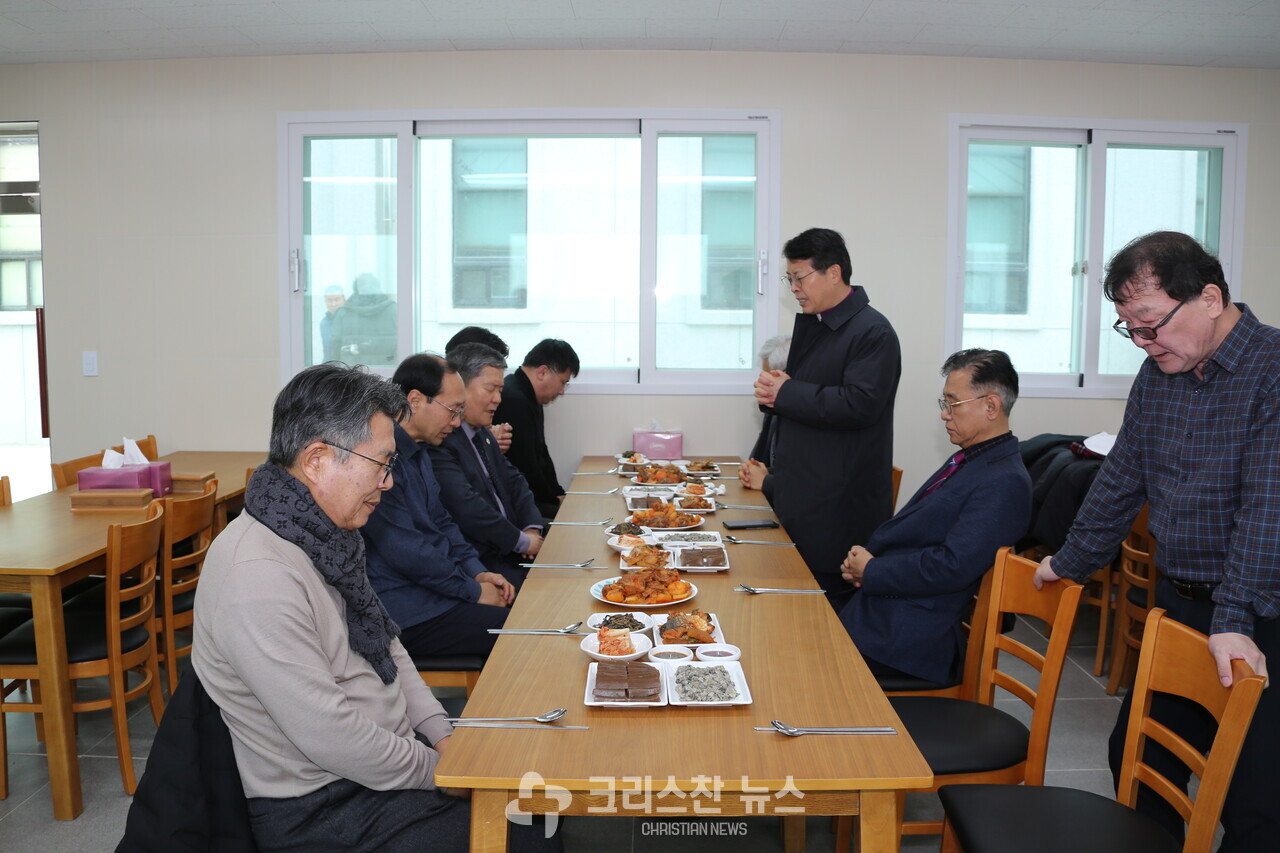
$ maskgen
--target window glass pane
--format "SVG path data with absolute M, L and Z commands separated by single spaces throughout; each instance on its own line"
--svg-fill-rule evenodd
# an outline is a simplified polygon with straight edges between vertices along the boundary
M 306 281 L 304 340 L 306 365 L 332 360 L 378 367 L 393 367 L 398 363 L 396 325 L 396 139 L 392 137 L 316 137 L 304 139 L 303 192 L 303 269 Z
M 26 310 L 43 305 L 41 275 L 41 220 L 38 212 L 39 177 L 38 138 L 32 124 L 30 130 L 18 129 L 11 125 L 0 131 L 0 191 L 5 197 L 0 200 L 0 309 Z
M 580 356 L 583 368 L 638 368 L 639 356 L 640 139 L 636 137 L 473 136 L 418 139 L 418 226 L 419 348 L 439 350 L 461 326 L 483 325 L 504 338 L 515 361 L 543 337 L 568 339 Z
M 663 134 L 658 139 L 656 365 L 658 369 L 741 369 L 752 365 L 756 271 L 756 136 L 748 134 L 693 135 Z
M 1158 230 L 1173 230 L 1192 235 L 1215 254 L 1219 246 L 1222 180 L 1222 148 L 1184 148 L 1110 144 L 1107 148 L 1106 196 L 1103 255 L 1107 260 L 1133 238 Z M 1109 329 L 1116 319 L 1114 307 L 1104 296 L 1101 317 L 1099 372 L 1106 374 L 1134 374 L 1145 358 L 1143 350 Z
M 986 141 L 969 143 L 963 346 L 997 348 L 1008 352 L 1020 373 L 1067 373 L 1077 371 L 1075 338 L 1081 282 L 1076 261 L 1082 254 L 1082 214 L 1078 192 L 1081 176 L 1082 146 L 1071 144 L 1040 144 Z

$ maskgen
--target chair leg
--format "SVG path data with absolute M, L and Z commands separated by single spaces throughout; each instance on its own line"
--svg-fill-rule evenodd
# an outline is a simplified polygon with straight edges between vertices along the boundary
M 941 845 L 941 853 L 962 853 L 958 840 L 955 834 L 954 829 L 949 820 L 945 820 L 943 825 Z
M 1102 675 L 1106 661 L 1106 646 L 1110 633 L 1108 629 L 1113 605 L 1112 596 L 1115 586 L 1113 579 L 1114 569 L 1109 567 L 1103 572 L 1104 578 L 1100 581 L 1099 598 L 1099 626 L 1097 638 L 1097 648 L 1095 659 L 1094 676 Z M 1118 601 L 1114 606 L 1119 609 L 1120 605 Z
M 1128 669 L 1128 663 L 1130 655 L 1130 648 L 1124 636 L 1127 630 L 1128 618 L 1118 614 L 1115 626 L 1115 634 L 1110 665 L 1110 674 L 1105 692 L 1109 695 L 1115 695 L 1122 684 L 1124 672 Z
M 133 795 L 136 790 L 136 779 L 132 762 L 131 747 L 127 724 L 127 712 L 125 699 L 127 673 L 123 671 L 114 671 L 109 674 L 111 701 L 111 710 L 116 746 L 123 785 L 126 794 Z
M 0 800 L 8 798 L 7 753 L 6 724 L 2 704 L 0 704 Z M 3 696 L 0 694 L 0 703 L 3 702 Z
M 169 695 L 172 696 L 176 689 L 178 678 L 175 629 L 167 621 L 159 637 L 159 645 L 162 650 Z

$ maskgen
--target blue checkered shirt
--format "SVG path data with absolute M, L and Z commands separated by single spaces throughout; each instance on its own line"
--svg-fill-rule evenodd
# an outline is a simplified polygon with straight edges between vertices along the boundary
M 1053 557 L 1052 568 L 1060 576 L 1083 579 L 1111 560 L 1145 500 L 1150 504 L 1149 529 L 1157 543 L 1156 564 L 1162 573 L 1177 580 L 1216 583 L 1211 633 L 1236 632 L 1252 636 L 1255 618 L 1275 619 L 1280 610 L 1280 330 L 1261 324 L 1245 304 L 1235 303 L 1244 314 L 1203 367 L 1203 381 L 1192 372 L 1167 375 L 1150 358 L 1144 362 L 1132 386 L 1120 432 L 1076 518 L 1063 549 Z

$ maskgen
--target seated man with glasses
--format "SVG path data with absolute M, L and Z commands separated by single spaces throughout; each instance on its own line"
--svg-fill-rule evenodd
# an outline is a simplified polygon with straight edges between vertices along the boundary
M 545 523 L 523 474 L 500 452 L 490 428 L 502 396 L 506 361 L 497 351 L 476 342 L 456 346 L 447 353 L 450 364 L 455 366 L 465 387 L 465 404 L 460 428 L 429 449 L 445 505 L 486 566 L 497 572 L 523 574 L 518 563 L 533 560 L 542 546 Z
M 437 446 L 460 425 L 466 394 L 459 373 L 438 355 L 416 354 L 404 360 L 391 380 L 406 394 L 409 409 L 393 428 L 399 462 L 393 486 L 384 493 L 379 510 L 360 531 L 366 543 L 369 579 L 385 606 L 402 630 L 401 641 L 411 655 L 488 655 L 497 637 L 487 630 L 503 626 L 519 579 L 489 571 L 445 508 L 427 447 Z
M 946 382 L 938 403 L 948 439 L 960 449 L 929 477 L 901 511 L 878 527 L 864 545 L 854 545 L 842 566 L 843 577 L 858 590 L 840 612 L 841 620 L 874 674 L 881 676 L 909 675 L 941 686 L 957 682 L 964 642 L 961 621 L 999 547 L 1015 543 L 1025 532 L 1031 518 L 1031 482 L 1009 424 L 1009 413 L 1018 395 L 1018 376 L 1006 353 L 998 350 L 969 349 L 951 355 L 941 369 Z
M 292 378 L 275 400 L 268 461 L 254 472 L 245 489 L 245 511 L 216 538 L 206 557 L 195 609 L 192 666 L 228 729 L 257 850 L 466 851 L 469 839 L 469 804 L 437 790 L 433 780 L 435 767 L 453 732 L 442 707 L 422 682 L 398 637 L 400 631 L 375 594 L 365 573 L 365 545 L 359 533 L 396 477 L 388 474 L 396 453 L 394 425 L 408 406 L 399 388 L 363 370 L 330 363 L 307 368 Z M 554 849 L 556 841 L 542 841 L 540 827 L 513 827 L 513 849 Z

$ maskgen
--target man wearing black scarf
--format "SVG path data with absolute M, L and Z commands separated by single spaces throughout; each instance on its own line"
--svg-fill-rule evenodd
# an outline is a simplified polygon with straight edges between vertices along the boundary
M 442 708 L 422 682 L 398 638 L 400 630 L 386 612 L 366 577 L 364 544 L 359 532 L 391 485 L 396 457 L 392 423 L 406 410 L 407 402 L 399 388 L 362 370 L 327 363 L 307 369 L 294 377 L 275 400 L 269 461 L 255 471 L 246 488 L 246 509 L 216 540 L 205 563 L 195 610 L 193 666 L 228 726 L 257 846 L 262 850 L 463 851 L 468 847 L 469 805 L 434 788 L 433 771 L 453 732 Z M 513 842 L 536 845 L 543 841 L 515 826 Z

